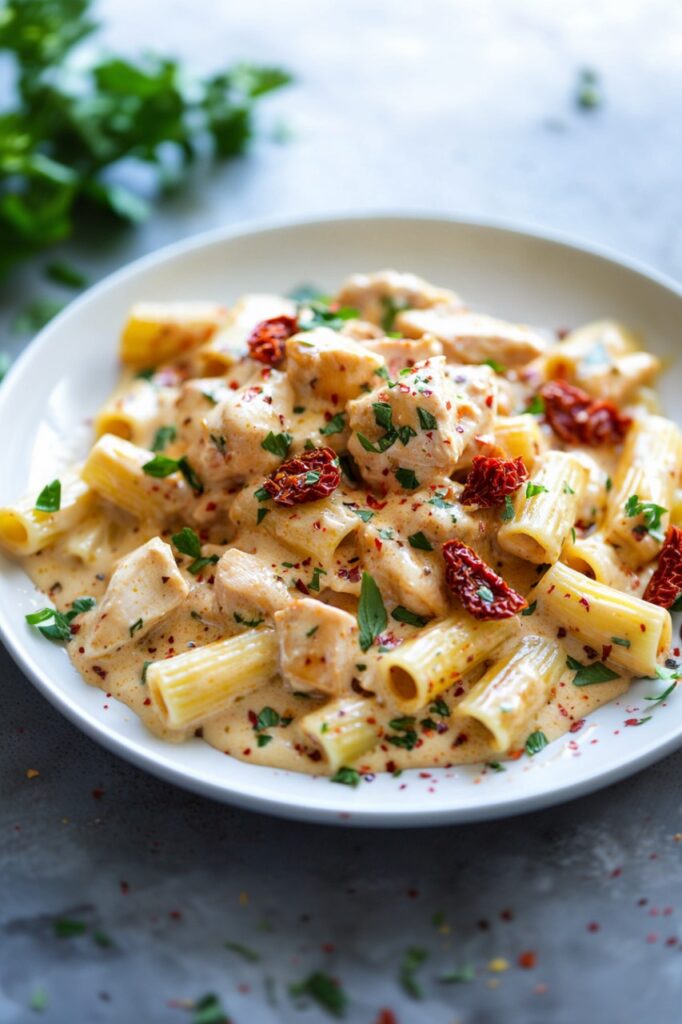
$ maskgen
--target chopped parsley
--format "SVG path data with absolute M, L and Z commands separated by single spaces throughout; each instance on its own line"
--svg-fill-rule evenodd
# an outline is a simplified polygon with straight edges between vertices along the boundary
M 419 485 L 419 481 L 413 470 L 404 468 L 397 469 L 394 474 L 397 480 L 404 488 L 412 490 L 416 489 Z
M 153 664 L 154 661 L 148 660 L 143 661 L 143 662 L 140 680 L 142 684 L 145 684 L 146 682 L 147 673 L 149 666 Z
M 266 516 L 269 514 L 270 510 L 265 508 L 259 508 L 257 511 L 256 525 L 260 525 Z
M 545 407 L 544 399 L 539 395 L 535 395 L 530 401 L 525 410 L 525 412 L 535 415 L 540 415 L 544 413 Z
M 176 460 L 158 453 L 153 459 L 145 463 L 142 467 L 144 473 L 156 478 L 164 478 L 179 470 L 192 489 L 199 494 L 203 493 L 203 484 L 194 471 L 185 456 Z
M 365 523 L 369 522 L 374 516 L 374 512 L 368 509 L 356 508 L 351 508 L 351 511 L 361 519 Z
M 492 762 L 488 762 L 486 766 L 496 773 L 506 772 L 505 768 L 500 762 L 494 761 Z
M 526 488 L 525 494 L 526 498 L 532 498 L 541 493 L 548 493 L 548 489 L 543 485 L 539 484 L 535 484 L 529 481 Z
M 158 428 L 155 434 L 151 447 L 151 451 L 157 453 L 162 451 L 171 443 L 176 439 L 177 433 L 176 427 L 172 425 L 166 425 Z
M 433 551 L 433 547 L 422 531 L 415 532 L 415 534 L 408 536 L 408 542 L 413 548 L 426 551 Z
M 257 716 L 256 722 L 253 726 L 255 732 L 260 732 L 268 728 L 275 727 L 279 725 L 281 721 L 281 716 L 276 710 L 268 706 L 264 706 Z
M 537 606 L 537 600 L 535 600 L 526 608 L 521 611 L 521 616 L 527 617 L 533 615 L 536 610 Z
M 534 756 L 548 745 L 548 740 L 543 731 L 535 731 L 527 737 L 525 744 L 525 751 L 530 756 Z
M 387 625 L 388 618 L 382 596 L 376 582 L 370 574 L 363 572 L 361 586 L 361 590 L 357 613 L 359 629 L 359 643 L 362 650 L 366 652 Z
M 87 927 L 85 923 L 78 920 L 67 918 L 61 918 L 54 921 L 54 932 L 57 938 L 67 938 L 80 936 L 86 933 Z
M 578 79 L 575 98 L 577 106 L 584 110 L 592 110 L 599 107 L 603 103 L 603 98 L 599 83 L 599 78 L 596 72 L 590 68 L 581 69 Z
M 611 640 L 613 644 L 627 648 L 630 648 L 632 642 L 628 639 L 616 636 L 612 636 Z
M 138 618 L 129 628 L 129 636 L 132 638 L 136 632 L 143 628 L 143 618 Z
M 345 428 L 345 415 L 343 412 L 339 412 L 332 417 L 326 424 L 319 429 L 319 433 L 324 436 L 330 436 L 334 434 L 343 432 Z
M 227 442 L 225 437 L 221 434 L 215 434 L 211 433 L 209 436 L 211 442 L 221 455 L 225 456 L 227 448 Z
M 61 483 L 59 479 L 56 479 L 44 487 L 38 496 L 34 507 L 36 511 L 47 513 L 53 513 L 59 511 L 61 502 Z
M 53 608 L 44 608 L 39 611 L 27 614 L 25 618 L 28 624 L 36 627 L 43 636 L 51 640 L 67 642 L 71 639 L 71 624 L 76 615 L 91 610 L 95 605 L 95 598 L 87 597 L 77 598 L 73 603 L 69 611 L 65 613 L 60 612 Z
M 272 454 L 283 459 L 287 456 L 293 440 L 293 435 L 287 432 L 276 434 L 270 431 L 262 442 L 261 447 Z
M 449 984 L 466 983 L 472 981 L 475 976 L 474 968 L 470 965 L 466 965 L 461 968 L 439 976 L 438 981 L 443 984 Z M 498 770 L 506 770 L 498 765 Z
M 675 690 L 677 686 L 677 681 L 675 678 L 666 689 L 661 694 L 645 696 L 644 699 L 658 704 L 667 699 Z
M 453 503 L 446 500 L 445 497 L 446 492 L 439 493 L 437 491 L 433 498 L 428 500 L 428 503 L 436 507 L 443 509 L 449 509 L 455 507 Z
M 319 628 L 319 625 L 316 625 L 307 630 L 305 635 L 308 639 L 315 635 Z
M 420 969 L 428 958 L 428 951 L 420 947 L 409 947 L 405 953 L 399 971 L 399 980 L 402 987 L 405 992 L 414 999 L 421 999 L 423 996 L 423 990 L 417 979 L 417 974 Z
M 392 296 L 381 296 L 381 302 L 383 309 L 383 313 L 381 321 L 381 327 L 387 334 L 393 330 L 396 315 L 400 312 L 408 308 L 406 299 L 397 299 Z
M 233 617 L 236 623 L 251 628 L 255 628 L 261 625 L 265 621 L 263 618 L 247 620 L 239 612 L 234 612 Z
M 196 575 L 208 565 L 216 564 L 220 557 L 216 554 L 201 557 L 201 543 L 200 539 L 194 530 L 189 527 L 183 527 L 181 531 L 172 535 L 171 540 L 178 551 L 194 559 L 188 570 L 191 574 Z
M 477 590 L 477 594 L 482 601 L 486 604 L 492 604 L 494 600 L 494 595 L 490 588 L 485 585 L 481 585 Z
M 575 490 L 569 485 L 567 481 L 564 481 L 562 489 L 564 494 L 573 495 L 575 494 Z
M 502 521 L 507 522 L 511 521 L 514 517 L 515 511 L 511 497 L 508 494 L 504 499 L 504 507 L 501 512 L 501 517 Z
M 193 1007 L 194 1014 L 192 1024 L 229 1024 L 229 1018 L 222 1006 L 218 997 L 214 994 L 207 994 L 195 1003 Z
M 381 402 L 376 402 L 372 404 L 376 425 L 386 430 L 393 430 L 392 415 L 392 407 L 389 403 Z
M 254 493 L 254 497 L 260 502 L 270 499 L 270 495 L 266 489 L 262 485 Z
M 398 605 L 392 610 L 391 615 L 394 620 L 418 627 L 423 627 L 429 622 L 429 618 L 424 616 L 419 615 L 413 612 L 401 605 Z
M 345 766 L 341 766 L 337 771 L 330 779 L 331 782 L 345 785 L 353 787 L 357 787 L 361 778 L 360 773 L 355 769 Z
M 595 662 L 588 665 L 583 664 L 572 657 L 568 655 L 566 664 L 569 669 L 577 671 L 572 683 L 578 687 L 606 682 L 614 679 L 619 678 L 619 674 L 609 668 L 601 662 Z
M 484 360 L 482 365 L 486 365 L 492 368 L 495 373 L 502 374 L 506 372 L 506 368 L 493 358 L 489 358 Z
M 437 698 L 429 707 L 429 712 L 443 717 L 448 717 L 450 714 L 450 709 L 446 702 L 441 698 Z
M 234 953 L 239 956 L 247 962 L 256 963 L 260 961 L 260 955 L 256 952 L 248 947 L 238 942 L 231 941 L 224 942 L 224 948 Z
M 642 533 L 648 532 L 653 539 L 662 543 L 665 539 L 661 520 L 663 515 L 667 513 L 667 509 L 652 502 L 640 502 L 638 495 L 633 493 L 627 500 L 624 507 L 625 513 L 627 517 L 643 516 L 643 524 L 634 528 L 635 532 Z
M 312 578 L 308 586 L 308 590 L 319 592 L 320 590 L 320 579 L 321 575 L 327 575 L 327 571 L 319 567 L 314 567 Z
M 438 430 L 438 421 L 434 415 L 423 407 L 417 407 L 417 412 L 420 426 L 424 430 Z
M 289 990 L 290 994 L 295 997 L 302 996 L 309 996 L 331 1015 L 339 1018 L 344 1015 L 347 1004 L 347 998 L 343 990 L 338 983 L 323 971 L 316 971 L 300 982 L 290 985 Z
M 345 452 L 338 456 L 339 464 L 344 475 L 352 483 L 357 483 L 360 479 L 359 473 L 355 461 L 349 452 Z
M 341 329 L 348 320 L 358 318 L 359 314 L 358 310 L 351 307 L 337 307 L 335 303 L 325 297 L 315 298 L 303 303 L 303 308 L 310 311 L 311 315 L 304 319 L 299 319 L 299 331 L 306 331 L 323 326 L 337 331 Z

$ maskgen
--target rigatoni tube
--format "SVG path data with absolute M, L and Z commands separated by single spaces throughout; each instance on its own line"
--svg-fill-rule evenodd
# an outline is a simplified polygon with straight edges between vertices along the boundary
M 156 662 L 148 667 L 146 678 L 152 702 L 164 725 L 172 729 L 181 729 L 198 724 L 226 710 L 236 698 L 256 690 L 268 682 L 277 672 L 277 643 L 273 629 L 254 629 L 235 636 L 193 649 L 175 657 Z
M 672 631 L 671 617 L 668 611 L 641 599 L 622 592 L 581 574 L 561 563 L 557 563 L 542 577 L 536 592 L 541 609 L 549 613 L 571 633 L 601 652 L 609 647 L 607 660 L 630 674 L 652 676 L 656 674 L 657 658 L 670 646 Z
M 538 564 L 555 562 L 558 558 L 565 539 L 576 520 L 579 508 L 588 480 L 588 470 L 575 456 L 564 452 L 553 450 L 547 452 L 538 462 L 536 469 L 527 485 L 522 485 L 514 500 L 514 518 L 500 528 L 498 538 L 501 548 L 519 557 Z
M 534 716 L 549 698 L 552 690 L 557 684 L 566 666 L 566 653 L 560 643 L 535 635 L 523 637 L 519 645 L 494 663 L 455 708 L 457 718 L 471 718 L 481 723 L 489 734 L 491 748 L 498 753 L 505 753 L 512 749 L 515 743 L 528 733 Z
M 422 630 L 415 638 L 407 641 L 389 653 L 381 656 L 378 661 L 378 676 L 382 694 L 385 700 L 408 715 L 418 711 L 491 655 L 497 647 L 520 628 L 516 618 L 493 621 L 475 620 L 463 611 Z
M 103 498 L 140 519 L 163 518 L 167 515 L 175 513 L 186 504 L 192 492 L 178 470 L 163 478 L 147 475 L 142 467 L 154 459 L 154 453 L 133 444 L 120 437 L 106 433 L 93 446 L 84 465 L 82 473 L 84 480 Z
M 62 474 L 60 481 L 61 485 L 60 507 L 58 511 L 48 513 L 35 510 L 36 494 L 21 498 L 15 505 L 0 508 L 0 544 L 14 555 L 30 555 L 52 543 L 61 535 L 73 529 L 91 510 L 95 502 L 95 494 L 77 471 L 71 470 Z
M 327 703 L 317 710 L 306 715 L 300 722 L 301 728 L 306 736 L 321 752 L 331 773 L 345 765 L 351 765 L 376 745 L 379 740 L 379 729 L 375 716 L 377 707 L 373 701 L 359 697 L 337 699 Z

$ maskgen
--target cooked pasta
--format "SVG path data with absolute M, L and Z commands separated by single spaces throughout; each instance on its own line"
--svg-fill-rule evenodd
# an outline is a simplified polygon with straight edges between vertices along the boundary
M 353 787 L 363 774 L 491 761 L 537 751 L 626 689 L 635 675 L 675 677 L 670 612 L 682 574 L 681 440 L 677 426 L 660 415 L 652 384 L 661 364 L 626 329 L 608 321 L 576 329 L 567 338 L 468 309 L 456 292 L 395 271 L 351 275 L 335 296 L 296 299 L 254 292 L 225 307 L 222 302 L 137 304 L 122 327 L 122 381 L 95 418 L 93 443 L 85 459 L 0 511 L 0 546 L 20 561 L 53 604 L 27 618 L 49 639 L 62 641 L 84 679 L 132 707 L 147 727 L 171 743 L 199 739 L 244 762 L 330 776 Z

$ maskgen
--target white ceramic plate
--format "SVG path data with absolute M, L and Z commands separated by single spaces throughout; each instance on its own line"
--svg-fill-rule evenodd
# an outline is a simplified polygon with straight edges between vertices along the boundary
M 501 316 L 552 327 L 576 325 L 609 314 L 644 332 L 649 347 L 663 357 L 673 357 L 682 316 L 682 291 L 659 276 L 601 252 L 505 226 L 429 217 L 381 215 L 260 226 L 237 232 L 222 231 L 183 242 L 137 262 L 96 286 L 46 327 L 13 368 L 0 391 L 0 436 L 5 437 L 0 504 L 16 498 L 29 483 L 27 468 L 33 458 L 38 465 L 35 484 L 53 478 L 58 437 L 77 455 L 89 441 L 84 425 L 116 383 L 117 334 L 129 306 L 137 300 L 204 299 L 232 300 L 245 291 L 283 291 L 309 281 L 331 290 L 351 271 L 391 267 L 413 271 L 463 294 L 471 304 Z M 239 763 L 196 740 L 181 746 L 167 745 L 149 735 L 129 709 L 83 683 L 62 651 L 25 626 L 24 615 L 46 603 L 16 564 L 3 559 L 0 583 L 0 627 L 9 651 L 38 689 L 83 731 L 131 761 L 165 779 L 216 799 L 293 818 L 367 825 L 425 825 L 468 821 L 518 813 L 584 794 L 634 772 L 682 745 L 682 691 L 653 712 L 643 696 L 663 689 L 658 683 L 638 682 L 627 697 L 599 710 L 578 733 L 561 739 L 532 759 L 524 757 L 499 775 L 472 767 L 406 773 L 398 779 L 382 774 L 354 790 L 327 780 Z M 682 384 L 681 368 L 671 363 L 662 385 L 668 411 L 674 413 Z M 642 728 L 625 727 L 625 720 L 646 712 L 653 716 Z

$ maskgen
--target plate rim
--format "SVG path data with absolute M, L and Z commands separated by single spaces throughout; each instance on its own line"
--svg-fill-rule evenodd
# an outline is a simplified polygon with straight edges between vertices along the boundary
M 0 604 L 0 637 L 14 662 L 44 697 L 84 734 L 121 757 L 162 780 L 211 799 L 284 818 L 330 824 L 366 827 L 427 827 L 506 818 L 562 803 L 604 788 L 639 771 L 682 747 L 682 732 L 665 740 L 651 741 L 626 760 L 592 775 L 531 794 L 500 795 L 497 800 L 479 805 L 452 807 L 384 810 L 353 807 L 351 798 L 346 809 L 328 806 L 311 797 L 287 796 L 286 786 L 273 790 L 273 796 L 246 792 L 236 783 L 204 778 L 139 746 L 133 738 L 117 734 L 103 721 L 96 720 L 59 688 L 23 645 Z M 0 390 L 0 417 L 6 400 L 25 363 L 33 359 L 49 343 L 53 331 L 58 331 L 63 320 L 90 303 L 95 303 L 107 291 L 147 270 L 197 250 L 273 232 L 326 224 L 331 228 L 342 222 L 395 221 L 440 224 L 502 232 L 508 235 L 549 243 L 578 255 L 590 255 L 620 270 L 625 269 L 673 294 L 682 301 L 682 284 L 644 262 L 609 247 L 531 223 L 503 217 L 391 208 L 332 212 L 301 216 L 292 214 L 250 220 L 195 233 L 143 255 L 105 276 L 66 306 L 54 319 L 39 331 L 13 363 Z

